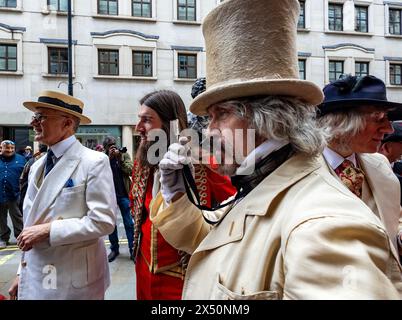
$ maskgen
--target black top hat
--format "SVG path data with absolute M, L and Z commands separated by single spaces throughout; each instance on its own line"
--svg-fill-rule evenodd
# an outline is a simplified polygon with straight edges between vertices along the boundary
M 383 81 L 371 75 L 362 77 L 358 77 L 349 75 L 345 75 L 339 79 L 325 86 L 323 90 L 325 97 L 323 103 L 318 106 L 320 112 L 318 113 L 322 116 L 326 114 L 342 111 L 351 107 L 368 106 L 374 106 L 396 108 L 388 113 L 388 118 L 393 121 L 394 120 L 402 120 L 402 103 L 391 102 L 387 100 L 385 83 Z
M 394 132 L 390 134 L 387 134 L 385 135 L 383 141 L 382 139 L 382 143 L 391 142 L 401 142 L 402 140 L 402 122 L 398 121 L 396 121 L 392 123 L 392 126 L 394 130 Z

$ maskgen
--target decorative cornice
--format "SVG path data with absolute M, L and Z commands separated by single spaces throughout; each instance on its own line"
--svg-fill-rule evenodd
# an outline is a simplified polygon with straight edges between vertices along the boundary
M 40 38 L 40 42 L 42 43 L 49 44 L 59 44 L 68 45 L 68 40 L 64 39 L 54 39 L 44 38 Z M 77 40 L 73 40 L 72 43 L 75 45 L 77 45 Z
M 0 23 L 0 27 L 11 31 L 20 31 L 25 32 L 26 30 L 26 28 L 24 27 L 16 27 L 10 26 L 6 24 L 2 23 Z
M 383 5 L 387 5 L 395 7 L 402 7 L 402 3 L 398 2 L 386 1 L 382 2 L 385 4 Z
M 139 32 L 131 30 L 125 29 L 119 29 L 117 30 L 111 30 L 103 32 L 90 32 L 91 36 L 97 36 L 104 37 L 109 35 L 120 34 L 129 34 L 147 39 L 158 40 L 159 38 L 159 36 L 153 35 L 149 35 Z
M 305 52 L 298 52 L 298 57 L 310 57 L 311 55 L 311 53 Z
M 327 46 L 323 46 L 323 49 L 336 49 L 344 47 L 352 47 L 364 50 L 364 51 L 373 52 L 376 50 L 373 48 L 366 48 L 362 46 L 356 44 L 350 43 L 342 43 L 340 44 Z
M 384 60 L 387 61 L 402 61 L 402 57 L 396 57 L 384 56 Z
M 204 50 L 203 47 L 195 47 L 179 46 L 172 46 L 170 47 L 174 50 L 184 51 L 188 51 L 201 52 Z

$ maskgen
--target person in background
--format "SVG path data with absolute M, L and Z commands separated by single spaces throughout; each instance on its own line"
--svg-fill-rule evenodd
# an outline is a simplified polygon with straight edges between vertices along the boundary
M 26 161 L 24 157 L 15 153 L 15 143 L 10 140 L 5 140 L 1 142 L 2 153 L 0 156 L 0 249 L 4 249 L 9 243 L 11 231 L 7 224 L 7 218 L 9 213 L 11 219 L 15 238 L 19 236 L 23 228 L 23 223 L 22 214 L 18 206 L 20 197 L 19 178 L 23 170 Z
M 84 103 L 76 98 L 57 91 L 42 91 L 36 101 L 23 102 L 24 107 L 34 112 L 31 123 L 35 134 L 35 140 L 48 146 L 47 156 L 39 159 L 32 165 L 29 176 L 28 187 L 24 203 L 24 228 L 17 240 L 18 247 L 22 250 L 21 261 L 14 281 L 9 290 L 10 298 L 22 300 L 102 300 L 110 283 L 109 267 L 103 238 L 115 229 L 117 207 L 114 186 L 111 182 L 113 178 L 108 157 L 104 154 L 86 148 L 76 139 L 75 134 L 80 124 L 88 124 L 92 121 L 83 114 Z
M 100 152 L 104 152 L 104 148 L 102 144 L 98 144 L 95 148 L 96 151 Z
M 394 132 L 389 134 L 385 135 L 380 147 L 379 153 L 380 153 L 387 157 L 391 165 L 392 169 L 399 181 L 401 186 L 401 206 L 402 204 L 402 164 L 400 161 L 402 154 L 402 121 L 393 121 L 392 125 Z
M 362 200 L 383 223 L 393 244 L 392 248 L 396 250 L 401 239 L 399 221 L 401 215 L 399 182 L 393 173 L 387 159 L 381 154 L 377 153 L 386 134 L 391 134 L 394 130 L 390 121 L 402 119 L 402 103 L 387 101 L 385 84 L 382 80 L 372 76 L 358 77 L 344 74 L 340 79 L 325 86 L 323 90 L 325 97 L 323 103 L 319 105 L 319 124 L 328 134 L 328 145 L 323 152 L 329 172 L 340 180 L 355 197 Z M 391 264 L 388 268 L 395 268 Z
M 38 160 L 43 156 L 46 155 L 47 150 L 47 146 L 43 144 L 39 144 L 39 149 L 35 154 L 34 153 L 32 158 L 27 161 L 22 172 L 19 180 L 20 192 L 19 208 L 22 213 L 23 213 L 23 204 L 28 186 L 28 180 L 30 169 L 34 162 Z
M 127 238 L 129 250 L 130 259 L 134 261 L 133 248 L 134 224 L 131 216 L 129 196 L 128 197 L 131 187 L 131 175 L 133 167 L 133 163 L 126 149 L 121 150 L 117 148 L 115 137 L 109 136 L 104 139 L 103 144 L 104 152 L 108 155 L 113 175 L 113 180 L 116 193 L 117 203 L 120 209 Z M 120 253 L 119 248 L 119 242 L 117 226 L 116 226 L 113 232 L 109 235 L 110 247 L 110 252 L 108 256 L 108 261 L 112 263 Z
M 30 146 L 26 146 L 24 151 L 25 151 L 23 155 L 25 157 L 26 161 L 29 161 L 33 156 L 32 147 Z
M 182 131 L 188 127 L 186 111 L 183 101 L 177 93 L 167 90 L 159 90 L 151 93 L 143 97 L 140 101 L 139 121 L 136 128 L 141 137 L 140 145 L 137 151 L 133 174 L 133 185 L 130 197 L 132 204 L 132 210 L 135 222 L 135 237 L 137 297 L 138 300 L 168 300 L 181 298 L 185 274 L 189 256 L 184 252 L 172 247 L 163 237 L 153 223 L 149 214 L 151 203 L 153 207 L 161 205 L 161 197 L 159 193 L 159 172 L 156 163 L 149 159 L 149 152 L 154 144 L 150 137 L 155 129 L 164 130 L 169 143 L 170 137 L 171 121 L 178 120 L 178 129 Z M 226 181 L 216 181 L 216 185 L 211 185 L 208 180 L 206 168 L 200 165 L 195 167 L 195 182 L 203 202 L 209 205 L 213 202 L 219 202 L 228 197 L 226 190 Z

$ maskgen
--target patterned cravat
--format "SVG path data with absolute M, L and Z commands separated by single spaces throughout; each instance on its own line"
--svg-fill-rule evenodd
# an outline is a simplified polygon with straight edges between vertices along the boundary
M 364 174 L 362 170 L 354 166 L 353 162 L 349 160 L 345 159 L 339 167 L 334 170 L 344 184 L 356 195 L 361 199 L 362 193 L 362 188 L 364 180 Z
M 54 162 L 53 160 L 54 154 L 52 150 L 50 148 L 48 152 L 47 151 L 47 156 L 45 170 L 45 176 L 49 173 L 54 166 Z

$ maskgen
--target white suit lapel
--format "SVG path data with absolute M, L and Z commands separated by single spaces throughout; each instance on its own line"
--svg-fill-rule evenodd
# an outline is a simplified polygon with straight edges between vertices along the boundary
M 359 154 L 358 158 L 366 175 L 367 181 L 371 190 L 382 221 L 391 238 L 390 239 L 394 246 L 391 248 L 395 249 L 396 243 L 396 237 L 397 225 L 393 222 L 398 220 L 399 217 L 394 217 L 393 213 L 399 214 L 399 203 L 396 201 L 389 201 L 389 199 L 398 199 L 398 194 L 399 190 L 391 190 L 383 186 L 388 184 L 388 180 L 396 179 L 396 178 L 391 170 L 387 171 L 381 169 L 382 164 L 378 159 L 361 154 Z M 398 256 L 395 250 L 393 252 L 397 256 Z M 379 183 L 380 180 L 384 183 Z
M 26 221 L 27 226 L 41 223 L 46 216 L 47 211 L 53 202 L 75 170 L 80 161 L 80 156 L 79 158 L 81 144 L 77 141 L 71 146 L 48 174 L 42 183 L 32 204 L 30 212 L 35 214 L 30 214 Z M 43 160 L 43 163 L 39 166 L 34 178 L 36 184 L 38 174 L 41 174 L 45 160 Z

